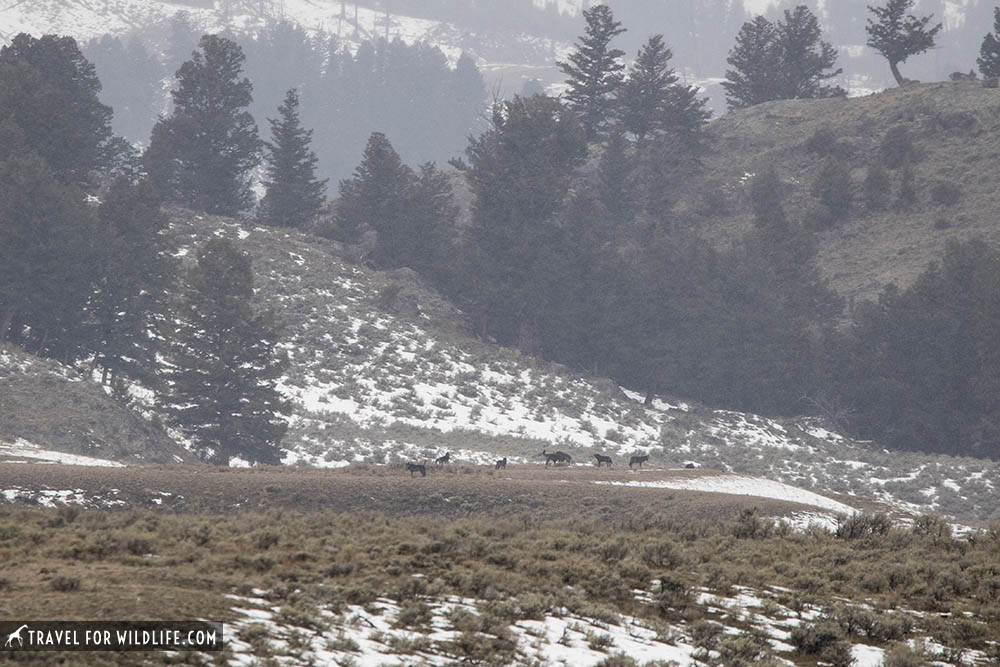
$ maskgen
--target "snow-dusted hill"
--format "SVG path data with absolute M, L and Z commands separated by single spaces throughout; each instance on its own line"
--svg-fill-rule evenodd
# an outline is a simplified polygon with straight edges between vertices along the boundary
M 90 0 L 83 2 L 68 0 L 13 0 L 0 5 L 0 45 L 7 43 L 18 33 L 71 35 L 80 43 L 107 33 L 114 35 L 137 34 L 154 47 L 163 48 L 171 18 L 179 12 L 186 13 L 190 22 L 205 32 L 251 32 L 267 24 L 285 19 L 298 24 L 310 32 L 322 31 L 338 36 L 343 44 L 352 49 L 363 41 L 388 34 L 390 39 L 400 39 L 407 43 L 425 42 L 440 48 L 452 66 L 464 51 L 475 58 L 491 89 L 498 89 L 504 95 L 519 91 L 524 79 L 536 78 L 548 85 L 562 80 L 554 61 L 564 57 L 571 45 L 544 35 L 496 34 L 439 21 L 391 13 L 387 29 L 384 11 L 353 5 L 342 16 L 340 0 L 236 0 L 226 3 L 206 3 L 202 6 L 167 0 Z M 564 9 L 568 12 L 573 8 L 571 1 Z
M 627 465 L 629 454 L 648 453 L 654 466 L 680 467 L 686 464 L 760 477 L 812 491 L 838 493 L 862 510 L 874 499 L 909 515 L 933 511 L 971 522 L 1000 519 L 994 496 L 1000 482 L 1000 467 L 994 462 L 886 451 L 872 444 L 850 441 L 810 419 L 779 420 L 700 407 L 678 400 L 658 400 L 649 408 L 642 406 L 641 396 L 602 378 L 587 377 L 479 340 L 464 331 L 464 315 L 423 285 L 412 271 L 378 272 L 349 264 L 321 241 L 302 234 L 260 228 L 208 216 L 186 214 L 175 216 L 174 231 L 185 250 L 211 233 L 239 240 L 254 257 L 259 302 L 275 309 L 287 332 L 285 346 L 292 366 L 281 386 L 296 406 L 284 447 L 289 451 L 285 462 L 324 466 L 430 460 L 448 451 L 459 461 L 487 464 L 505 455 L 513 462 L 542 462 L 541 450 L 561 449 L 571 454 L 576 465 L 593 465 L 595 451 L 613 456 L 616 465 Z

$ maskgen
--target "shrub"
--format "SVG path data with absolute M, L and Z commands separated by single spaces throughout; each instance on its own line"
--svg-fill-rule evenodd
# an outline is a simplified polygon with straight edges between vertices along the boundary
M 61 592 L 71 592 L 78 591 L 81 586 L 81 581 L 79 577 L 69 577 L 60 575 L 53 578 L 50 582 L 50 586 L 54 591 Z
M 816 154 L 822 157 L 828 157 L 833 153 L 837 143 L 837 136 L 830 128 L 821 128 L 814 133 L 806 142 L 805 146 L 807 152 Z
M 730 529 L 732 535 L 739 539 L 763 539 L 772 535 L 774 528 L 773 524 L 770 520 L 763 519 L 759 516 L 756 508 L 743 509 Z
M 881 513 L 871 514 L 858 513 L 850 516 L 839 516 L 837 528 L 834 532 L 835 537 L 849 540 L 878 535 L 886 535 L 892 527 L 892 520 L 886 515 Z
M 880 211 L 888 207 L 891 199 L 891 181 L 887 169 L 880 163 L 870 165 L 867 169 L 865 180 L 863 185 L 865 205 L 869 211 Z
M 623 653 L 619 652 L 611 655 L 596 664 L 594 667 L 638 667 L 639 663 L 634 658 L 630 657 Z
M 922 653 L 915 650 L 905 643 L 896 645 L 886 652 L 882 664 L 883 667 L 926 667 L 931 664 L 930 660 Z
M 850 211 L 853 197 L 850 175 L 847 165 L 842 161 L 831 158 L 826 161 L 812 189 L 812 194 L 819 199 L 821 204 L 829 210 L 836 220 L 841 220 L 847 217 Z
M 271 547 L 278 545 L 280 541 L 280 537 L 275 531 L 263 530 L 252 535 L 251 542 L 256 550 L 265 550 Z
M 902 169 L 900 173 L 901 182 L 895 205 L 897 209 L 903 210 L 907 210 L 914 206 L 918 201 L 915 174 L 912 168 L 907 164 Z
M 288 604 L 283 605 L 280 609 L 278 616 L 282 623 L 293 626 L 318 631 L 326 629 L 327 623 L 318 612 L 315 606 L 309 603 L 307 600 L 300 598 Z
M 883 138 L 879 150 L 882 163 L 887 167 L 894 170 L 904 166 L 914 164 L 918 158 L 917 151 L 909 131 L 905 126 L 899 125 L 890 129 Z
M 654 568 L 659 568 L 674 569 L 683 563 L 683 554 L 674 542 L 665 539 L 644 545 L 642 552 L 642 560 L 648 566 Z
M 721 638 L 725 635 L 724 627 L 719 623 L 712 621 L 701 621 L 691 626 L 691 640 L 694 646 L 702 651 L 707 655 L 710 651 L 716 650 Z
M 397 626 L 405 628 L 412 628 L 429 626 L 432 620 L 433 616 L 431 608 L 424 602 L 420 600 L 410 600 L 403 604 L 400 610 L 397 620 Z
M 614 645 L 614 640 L 612 636 L 608 634 L 599 632 L 588 631 L 584 634 L 588 644 L 588 647 L 592 650 L 603 652 Z
M 694 597 L 690 588 L 681 579 L 668 575 L 659 578 L 660 589 L 656 597 L 656 605 L 660 612 L 665 615 L 685 609 L 694 602 Z
M 843 633 L 837 624 L 828 620 L 802 625 L 792 629 L 789 640 L 799 653 L 810 655 L 820 655 L 826 657 L 828 650 L 840 643 L 846 644 Z
M 771 667 L 779 664 L 771 654 L 771 647 L 768 636 L 755 626 L 738 635 L 726 637 L 720 641 L 717 648 L 719 655 L 714 664 L 723 665 L 727 667 Z
M 961 187 L 956 183 L 949 181 L 937 181 L 930 187 L 930 195 L 933 202 L 939 205 L 948 206 L 952 206 L 960 201 L 962 194 Z

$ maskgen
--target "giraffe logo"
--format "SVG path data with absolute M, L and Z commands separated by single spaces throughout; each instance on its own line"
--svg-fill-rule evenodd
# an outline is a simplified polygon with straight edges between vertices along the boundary
M 16 639 L 19 643 L 20 647 L 24 648 L 23 647 L 23 639 L 21 636 L 21 632 L 28 627 L 27 624 L 23 624 L 13 632 L 9 634 L 3 648 L 13 647 L 12 641 Z

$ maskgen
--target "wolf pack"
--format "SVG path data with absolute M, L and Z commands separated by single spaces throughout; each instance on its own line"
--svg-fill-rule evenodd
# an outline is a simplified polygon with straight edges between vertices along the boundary
M 544 458 L 546 467 L 550 466 L 568 465 L 572 463 L 573 457 L 562 451 L 549 452 L 544 449 L 537 458 Z M 429 464 L 425 461 L 424 463 L 407 463 L 404 468 L 413 478 L 417 473 L 426 478 Z M 630 455 L 628 466 L 630 469 L 641 468 L 649 461 L 649 454 Z M 594 453 L 595 463 L 598 468 L 603 467 L 612 468 L 613 460 L 610 456 L 600 453 Z M 451 452 L 447 452 L 435 459 L 435 467 L 445 466 L 451 463 Z M 496 470 L 506 470 L 508 463 L 508 457 L 495 460 L 494 465 Z M 689 463 L 684 467 L 695 468 L 694 463 Z

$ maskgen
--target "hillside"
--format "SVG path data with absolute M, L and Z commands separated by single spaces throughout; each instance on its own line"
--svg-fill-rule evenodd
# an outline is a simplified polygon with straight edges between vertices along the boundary
M 195 459 L 162 431 L 111 397 L 81 370 L 67 368 L 51 360 L 37 358 L 9 345 L 0 344 L 0 460 L 35 460 L 105 466 L 109 462 L 136 464 L 141 463 L 189 462 Z
M 995 245 L 1000 244 L 1000 231 L 995 223 L 1000 197 L 992 175 L 1000 158 L 1000 93 L 975 81 L 950 81 L 893 88 L 874 95 L 843 99 L 777 101 L 730 112 L 707 126 L 713 144 L 701 175 L 688 185 L 676 211 L 723 246 L 751 226 L 747 184 L 751 175 L 764 165 L 774 165 L 784 187 L 784 205 L 790 217 L 814 225 L 817 200 L 810 192 L 828 155 L 836 155 L 848 164 L 854 189 L 852 211 L 845 221 L 819 231 L 821 268 L 836 290 L 848 298 L 873 298 L 890 281 L 904 287 L 931 262 L 939 259 L 947 242 L 980 236 Z M 877 160 L 884 137 L 903 128 L 911 139 L 916 154 L 912 162 L 919 199 L 910 210 L 866 212 L 861 191 L 867 166 Z M 940 182 L 958 196 L 953 204 L 933 190 Z M 900 184 L 899 169 L 890 171 L 894 199 Z
M 283 447 L 289 450 L 284 462 L 333 467 L 431 460 L 450 451 L 454 460 L 488 464 L 505 455 L 512 463 L 542 462 L 542 450 L 563 449 L 579 464 L 592 465 L 594 452 L 609 454 L 622 466 L 633 453 L 649 453 L 653 465 L 681 467 L 688 463 L 717 470 L 754 475 L 812 490 L 846 494 L 863 503 L 877 499 L 905 514 L 935 511 L 976 522 L 999 518 L 993 497 L 1000 480 L 1000 466 L 993 462 L 887 451 L 843 438 L 813 420 L 777 420 L 701 407 L 676 399 L 656 401 L 651 409 L 642 406 L 640 397 L 603 378 L 584 376 L 475 338 L 466 330 L 463 314 L 424 285 L 412 271 L 380 272 L 347 263 L 336 245 L 305 234 L 255 227 L 222 218 L 177 212 L 171 230 L 185 255 L 196 241 L 214 233 L 238 240 L 254 256 L 259 305 L 274 308 L 285 329 L 291 367 L 282 386 L 296 407 Z
M 448 452 L 457 464 L 489 464 L 506 456 L 512 465 L 543 464 L 542 451 L 560 449 L 572 455 L 574 466 L 593 466 L 595 452 L 611 456 L 616 467 L 625 466 L 631 454 L 648 454 L 655 469 L 692 465 L 722 473 L 747 475 L 813 492 L 833 494 L 853 509 L 887 509 L 903 520 L 932 511 L 973 526 L 1000 518 L 994 496 L 1000 482 L 1000 465 L 991 461 L 884 451 L 874 444 L 850 441 L 816 419 L 775 419 L 711 409 L 668 396 L 644 408 L 641 396 L 602 378 L 585 376 L 479 339 L 469 333 L 462 313 L 430 289 L 411 271 L 378 272 L 350 263 L 337 244 L 304 233 L 256 227 L 250 223 L 174 210 L 170 231 L 183 259 L 204 239 L 214 235 L 234 239 L 253 256 L 259 307 L 275 309 L 291 364 L 280 389 L 292 399 L 294 411 L 283 443 L 285 464 L 315 467 L 359 467 L 432 460 Z M 150 393 L 137 390 L 129 410 L 110 397 L 84 372 L 8 349 L 2 354 L 0 437 L 7 458 L 25 460 L 27 446 L 129 463 L 178 460 L 187 456 L 157 426 Z M 827 508 L 824 521 L 831 522 L 836 511 Z M 749 495 L 762 496 L 760 483 Z M 787 489 L 772 497 L 788 497 Z

